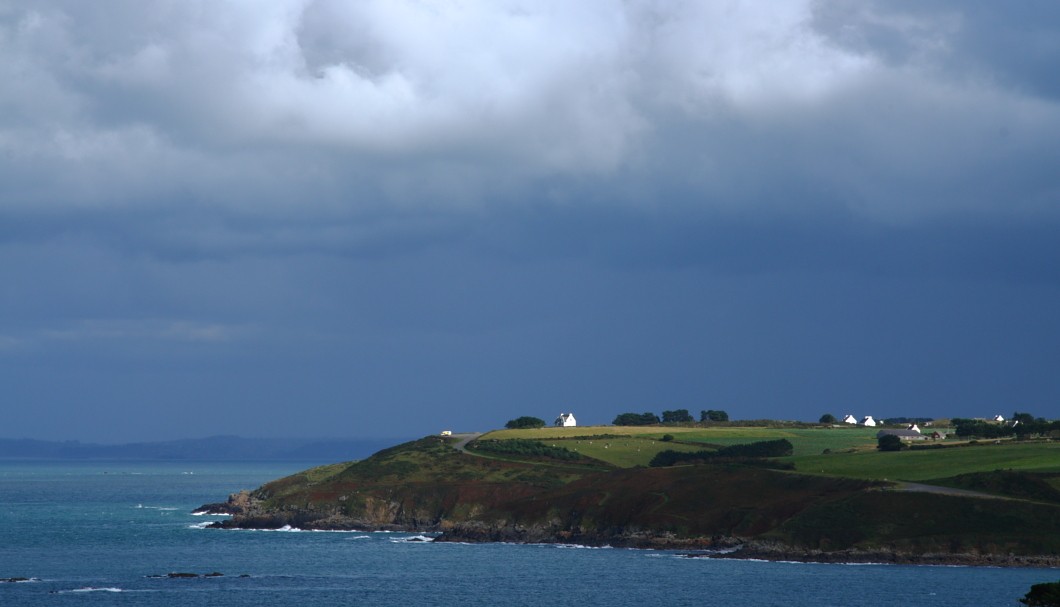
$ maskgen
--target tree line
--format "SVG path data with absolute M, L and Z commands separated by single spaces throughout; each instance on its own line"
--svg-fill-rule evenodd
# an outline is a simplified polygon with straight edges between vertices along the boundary
M 964 438 L 973 437 L 991 439 L 995 438 L 1022 437 L 1049 434 L 1055 432 L 1060 433 L 1060 420 L 1050 421 L 1043 418 L 1036 418 L 1031 414 L 1027 413 L 1015 412 L 1010 420 L 1002 423 L 978 419 L 955 418 L 951 420 L 957 436 Z
M 669 450 L 658 452 L 648 464 L 652 467 L 664 467 L 686 462 L 739 459 L 754 459 L 790 456 L 793 452 L 793 444 L 786 439 L 775 439 L 777 440 L 762 441 L 746 444 L 739 444 L 724 447 L 715 451 L 707 450 L 702 450 L 694 452 L 681 452 Z
M 652 412 L 638 413 L 621 413 L 613 420 L 612 425 L 621 426 L 642 426 L 658 424 L 689 423 L 695 423 L 695 419 L 687 409 L 663 410 L 661 418 Z M 699 422 L 722 422 L 729 421 L 728 413 L 722 410 L 702 410 L 700 414 Z

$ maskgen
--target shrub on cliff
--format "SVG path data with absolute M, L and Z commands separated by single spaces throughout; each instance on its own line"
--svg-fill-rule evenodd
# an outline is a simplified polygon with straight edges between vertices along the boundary
M 470 445 L 471 450 L 501 454 L 534 457 L 545 457 L 554 459 L 569 460 L 579 460 L 582 456 L 578 453 L 565 448 L 548 445 L 535 440 L 517 439 L 495 440 L 476 441 Z
M 1034 584 L 1024 597 L 1020 599 L 1020 602 L 1031 607 L 1060 607 L 1060 582 Z

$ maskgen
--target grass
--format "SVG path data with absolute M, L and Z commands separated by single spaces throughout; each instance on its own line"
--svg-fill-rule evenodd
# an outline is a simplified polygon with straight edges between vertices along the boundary
M 875 449 L 877 428 L 846 427 L 838 428 L 800 428 L 728 427 L 700 429 L 696 432 L 681 435 L 680 440 L 702 442 L 726 446 L 782 438 L 788 439 L 794 446 L 794 456 L 820 455 L 826 448 L 834 452 L 855 449 Z
M 875 450 L 877 429 L 856 427 L 824 428 L 713 427 L 706 428 L 649 426 L 644 427 L 591 426 L 586 427 L 491 431 L 486 437 L 497 439 L 534 439 L 577 451 L 581 454 L 620 467 L 645 466 L 657 452 L 665 450 L 694 451 L 709 445 L 729 445 L 787 438 L 794 446 L 793 456 L 782 459 L 795 463 L 798 472 L 875 480 L 881 479 L 919 481 L 938 479 L 974 472 L 985 472 L 1002 469 L 1048 472 L 1060 472 L 1060 442 L 1026 443 L 1003 441 L 1000 445 L 989 442 L 978 445 L 884 453 Z M 673 434 L 674 442 L 660 441 L 663 434 Z M 832 453 L 822 454 L 827 448 Z
M 697 451 L 703 449 L 703 445 L 694 445 L 656 440 L 646 437 L 621 437 L 605 439 L 576 439 L 556 440 L 555 445 L 566 445 L 568 449 L 576 450 L 583 455 L 606 462 L 615 466 L 626 468 L 637 466 L 646 466 L 657 453 L 664 450 L 687 451 Z
M 354 462 L 342 462 L 332 464 L 324 465 L 312 468 L 302 472 L 308 482 L 321 482 L 345 470 L 345 469 Z
M 950 477 L 962 474 L 1006 469 L 1041 472 L 1060 472 L 1060 441 L 1027 443 L 1013 442 L 992 443 L 928 450 L 910 450 L 898 452 L 882 452 L 872 451 L 796 457 L 791 458 L 799 472 L 814 474 L 824 474 L 864 479 L 878 479 L 920 481 Z
M 714 427 L 701 428 L 693 427 L 630 426 L 589 426 L 585 427 L 491 431 L 485 438 L 498 439 L 553 439 L 582 440 L 577 447 L 583 455 L 596 458 L 618 466 L 627 467 L 646 464 L 658 451 L 669 449 L 681 451 L 694 451 L 704 447 L 679 443 L 690 443 L 724 446 L 785 438 L 793 443 L 795 457 L 821 454 L 825 448 L 835 451 L 854 449 L 873 449 L 876 444 L 876 428 L 814 428 Z M 619 438 L 598 439 L 611 443 L 606 450 L 593 438 L 593 445 L 588 444 L 588 437 L 612 435 Z M 666 434 L 674 435 L 676 443 L 663 443 L 660 447 L 660 439 Z

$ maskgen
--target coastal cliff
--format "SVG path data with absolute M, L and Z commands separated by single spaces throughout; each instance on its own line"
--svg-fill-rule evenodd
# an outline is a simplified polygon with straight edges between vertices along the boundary
M 454 450 L 448 438 L 430 437 L 388 449 L 362 461 L 314 468 L 230 497 L 228 502 L 202 507 L 234 516 L 214 525 L 223 528 L 275 528 L 440 531 L 437 541 L 555 543 L 720 551 L 717 557 L 815 561 L 944 563 L 1040 566 L 1060 566 L 1060 505 L 1035 501 L 900 491 L 892 483 L 801 474 L 765 467 L 726 463 L 650 468 L 608 468 L 596 462 L 530 461 L 516 461 L 476 456 Z

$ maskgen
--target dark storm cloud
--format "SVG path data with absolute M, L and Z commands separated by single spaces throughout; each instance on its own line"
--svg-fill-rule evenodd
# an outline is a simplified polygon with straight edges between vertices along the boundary
M 820 2 L 757 3 L 474 2 L 428 6 L 413 2 L 110 2 L 100 5 L 58 0 L 0 5 L 0 78 L 19 86 L 0 87 L 0 351 L 12 400 L 21 403 L 10 422 L 33 436 L 205 434 L 197 420 L 256 434 L 397 434 L 375 410 L 395 411 L 428 432 L 453 424 L 491 426 L 524 412 L 544 417 L 575 408 L 581 421 L 607 422 L 618 409 L 730 406 L 736 416 L 818 417 L 821 408 L 874 407 L 874 414 L 984 414 L 1025 404 L 1046 415 L 1060 394 L 1054 372 L 1060 333 L 1052 311 L 1060 304 L 1060 183 L 1053 165 L 1060 154 L 1060 106 L 1056 101 L 1056 11 L 1051 4 Z
M 938 77 L 956 80 L 984 81 L 1029 94 L 1055 98 L 1060 94 L 1060 79 L 1055 78 L 1055 67 L 1060 59 L 1060 43 L 1057 38 L 1060 9 L 1055 3 L 1044 0 L 1021 2 L 1002 7 L 988 0 L 975 0 L 959 3 L 943 1 L 911 1 L 881 2 L 869 0 L 864 2 L 820 2 L 815 11 L 815 25 L 833 41 L 856 52 L 876 55 L 897 66 L 925 67 L 935 70 Z

